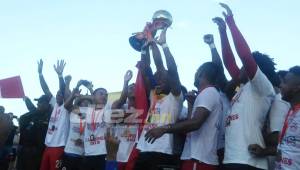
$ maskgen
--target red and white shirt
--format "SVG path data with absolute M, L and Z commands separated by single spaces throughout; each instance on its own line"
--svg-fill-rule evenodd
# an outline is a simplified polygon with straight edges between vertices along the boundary
M 206 120 L 198 130 L 189 133 L 186 140 L 181 158 L 182 160 L 186 160 L 195 159 L 201 162 L 212 165 L 218 165 L 217 146 L 218 143 L 219 125 L 221 121 L 222 107 L 221 99 L 220 94 L 215 87 L 208 87 L 201 91 L 197 97 L 193 106 L 192 119 L 194 116 L 195 110 L 200 107 L 205 108 L 211 112 Z
M 182 92 L 179 96 L 175 96 L 170 92 L 168 95 L 161 98 L 156 101 L 152 99 L 154 99 L 154 91 L 151 91 L 151 97 L 150 95 L 151 103 L 151 107 L 150 107 L 147 119 L 148 121 L 143 130 L 140 138 L 138 142 L 137 147 L 141 152 L 156 152 L 168 154 L 173 154 L 173 135 L 171 134 L 165 134 L 160 138 L 158 139 L 153 143 L 152 144 L 145 141 L 145 135 L 148 130 L 157 127 L 175 123 L 182 109 L 183 103 L 183 96 Z
M 276 95 L 274 100 L 272 103 L 271 108 L 269 113 L 268 132 L 269 133 L 276 132 L 280 132 L 282 129 L 286 115 L 288 112 L 290 108 L 290 104 L 287 102 L 282 100 L 282 97 L 280 93 Z M 276 156 L 268 156 L 268 159 L 269 169 L 274 169 L 275 167 Z
M 65 108 L 63 103 L 60 107 L 57 103 L 56 103 L 52 112 L 49 122 L 47 133 L 45 141 L 45 145 L 48 147 L 62 147 L 66 145 L 69 129 L 69 113 Z
M 79 155 L 83 155 L 84 153 L 84 148 L 83 143 L 84 137 L 83 139 L 85 124 L 85 117 L 81 115 L 86 112 L 81 110 L 87 110 L 87 107 L 81 107 L 79 108 L 80 114 L 71 112 L 70 115 L 70 126 L 68 138 L 67 143 L 64 150 L 67 154 L 68 153 Z
M 114 129 L 115 133 L 118 137 L 120 141 L 119 149 L 117 155 L 117 161 L 120 162 L 128 162 L 129 157 L 137 141 L 138 125 L 134 123 L 129 120 L 131 116 L 135 116 L 133 114 L 123 121 L 126 123 L 123 123 L 115 125 Z M 128 106 L 128 104 L 124 104 L 122 109 L 119 110 L 123 112 L 124 113 L 134 113 L 137 111 L 133 107 L 129 109 Z
M 111 105 L 107 103 L 103 109 L 95 110 L 95 107 L 89 107 L 89 108 L 86 114 L 86 124 L 84 134 L 84 140 L 85 156 L 105 155 L 106 153 L 106 148 L 104 135 L 105 135 L 108 125 L 111 121 Z
M 257 157 L 251 154 L 248 150 L 248 146 L 251 144 L 257 144 L 265 148 L 265 145 L 262 133 L 262 129 L 268 112 L 275 95 L 275 92 L 271 83 L 259 68 L 258 68 L 256 73 L 253 79 L 248 82 L 238 90 L 232 101 L 232 106 L 229 114 L 226 119 L 225 139 L 225 155 L 223 163 L 226 164 L 233 163 L 250 165 L 251 166 L 262 169 L 268 169 L 268 163 L 266 157 L 262 158 Z
M 288 115 L 286 117 L 285 124 L 283 127 L 280 142 L 278 146 L 278 150 L 281 154 L 281 157 L 279 161 L 276 166 L 276 170 L 296 170 L 300 169 L 300 104 L 299 104 L 293 108 L 295 109 L 289 111 Z

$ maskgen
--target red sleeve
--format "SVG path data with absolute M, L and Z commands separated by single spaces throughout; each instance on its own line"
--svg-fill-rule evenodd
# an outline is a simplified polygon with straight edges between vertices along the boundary
M 231 32 L 235 46 L 237 52 L 244 66 L 249 78 L 252 79 L 253 79 L 255 75 L 257 70 L 257 66 L 255 61 L 253 57 L 252 56 L 251 51 L 246 41 L 241 33 L 237 27 L 234 21 L 233 16 L 230 16 L 226 18 L 226 20 L 227 24 Z
M 222 56 L 224 64 L 230 75 L 234 80 L 238 80 L 239 78 L 240 71 L 237 65 L 231 48 L 228 39 L 227 35 L 226 30 L 224 31 L 220 30 L 221 43 L 222 47 Z

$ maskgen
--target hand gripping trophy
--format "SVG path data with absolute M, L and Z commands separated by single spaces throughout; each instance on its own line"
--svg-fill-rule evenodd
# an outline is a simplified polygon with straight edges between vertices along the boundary
M 159 10 L 154 13 L 152 18 L 152 22 L 148 22 L 145 27 L 143 31 L 144 32 L 141 32 L 133 33 L 133 36 L 130 37 L 129 40 L 130 45 L 137 51 L 141 51 L 141 49 L 144 44 L 148 40 L 154 38 L 155 35 L 158 30 L 162 30 L 166 29 L 171 26 L 171 25 L 173 21 L 171 14 L 168 11 L 164 10 Z

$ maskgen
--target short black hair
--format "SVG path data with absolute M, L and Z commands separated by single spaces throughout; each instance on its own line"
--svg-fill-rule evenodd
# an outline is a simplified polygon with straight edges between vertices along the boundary
M 290 67 L 289 72 L 294 74 L 295 76 L 300 77 L 300 66 L 295 66 L 291 68 Z
M 266 54 L 261 53 L 257 51 L 256 51 L 252 53 L 252 55 L 256 62 L 258 66 L 272 84 L 274 86 L 279 87 L 280 83 L 280 81 L 279 77 L 276 73 L 275 71 L 276 69 L 275 67 L 276 63 L 275 63 L 273 58 L 271 58 Z
M 97 91 L 98 91 L 102 90 L 107 92 L 108 91 L 104 88 L 98 88 L 94 90 L 93 95 L 95 95 Z
M 288 71 L 284 70 L 279 70 L 277 73 L 277 75 L 281 78 L 283 78 L 287 75 Z
M 196 78 L 199 78 L 201 76 L 205 77 L 212 85 L 215 85 L 216 83 L 217 77 L 218 79 L 219 71 L 218 67 L 215 63 L 211 62 L 207 62 L 203 64 L 198 68 L 198 69 L 196 73 Z
M 80 106 L 82 102 L 87 101 L 91 104 L 94 102 L 90 99 L 86 98 L 84 99 L 79 99 L 77 105 Z

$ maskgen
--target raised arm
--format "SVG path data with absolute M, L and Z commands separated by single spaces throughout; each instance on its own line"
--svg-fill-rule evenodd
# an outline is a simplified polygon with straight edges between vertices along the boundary
M 79 97 L 80 95 L 81 90 L 79 90 L 79 87 L 74 88 L 73 90 L 69 96 L 69 98 L 65 101 L 64 106 L 69 112 L 71 112 L 73 107 L 73 103 L 76 97 Z
M 152 52 L 154 61 L 157 71 L 161 71 L 165 70 L 165 66 L 164 68 L 162 57 L 158 47 L 155 42 L 152 41 L 150 44 L 150 45 Z
M 204 39 L 203 37 L 205 43 L 208 44 L 210 49 L 212 58 L 212 62 L 216 64 L 216 66 L 217 64 L 219 68 L 224 74 L 224 70 L 223 66 L 222 61 L 218 52 L 214 43 L 214 38 L 212 34 L 208 34 L 204 35 Z
M 71 94 L 72 93 L 70 89 L 70 83 L 72 79 L 72 76 L 71 75 L 67 75 L 67 77 L 66 75 L 64 79 L 65 81 L 65 88 L 64 93 L 65 91 L 64 96 L 65 94 L 65 99 L 67 99 Z
M 26 96 L 23 98 L 23 102 L 24 101 L 27 108 L 29 112 L 36 110 L 36 108 L 30 99 Z
M 120 109 L 126 102 L 128 94 L 128 84 L 129 82 L 132 78 L 132 74 L 133 74 L 131 70 L 128 70 L 125 75 L 124 78 L 124 83 L 122 93 L 119 99 L 115 101 L 112 105 L 112 109 Z
M 137 66 L 139 70 L 140 70 L 143 77 L 143 80 L 145 85 L 147 96 L 149 96 L 150 92 L 155 86 L 156 83 L 155 82 L 154 76 L 152 70 L 150 66 L 150 54 L 149 50 L 150 42 L 146 42 L 142 48 L 141 55 L 141 59 L 138 63 Z
M 230 75 L 234 80 L 239 80 L 240 70 L 237 65 L 228 39 L 226 29 L 226 25 L 225 21 L 221 18 L 219 17 L 217 17 L 212 20 L 218 25 L 221 42 L 222 50 L 222 56 L 224 64 Z
M 38 69 L 40 84 L 43 91 L 45 95 L 50 96 L 48 97 L 52 97 L 53 96 L 49 89 L 47 84 L 45 80 L 42 72 L 43 68 L 43 61 L 41 58 L 39 62 L 38 60 Z
M 169 78 L 171 89 L 172 94 L 176 96 L 179 96 L 181 93 L 181 85 L 178 72 L 177 70 L 177 66 L 173 56 L 170 51 L 168 46 L 166 42 L 166 33 L 167 29 L 163 30 L 160 36 L 160 39 L 156 42 L 162 46 L 163 50 L 166 59 L 167 69 L 168 67 Z
M 233 18 L 233 15 L 230 8 L 226 4 L 222 3 L 220 3 L 221 6 L 226 9 L 227 13 L 223 13 L 225 17 L 227 24 L 231 32 L 235 46 L 237 52 L 244 66 L 248 76 L 251 80 L 253 79 L 256 73 L 257 69 L 257 65 L 253 57 L 252 56 L 251 51 L 246 41 L 236 25 Z
M 65 67 L 66 64 L 64 60 L 60 60 L 60 61 L 58 60 L 56 65 L 54 65 L 54 69 L 56 72 L 59 78 L 59 89 L 62 94 L 64 98 L 64 101 L 67 100 L 65 93 L 65 82 L 63 76 L 63 71 Z
M 212 57 L 212 62 L 216 64 L 217 65 L 219 70 L 220 70 L 220 74 L 218 75 L 217 82 L 218 88 L 219 88 L 224 92 L 226 85 L 228 81 L 226 77 L 224 72 L 224 68 L 222 62 L 222 61 L 214 43 L 214 39 L 212 34 L 208 34 L 204 36 L 204 42 L 209 45 Z

